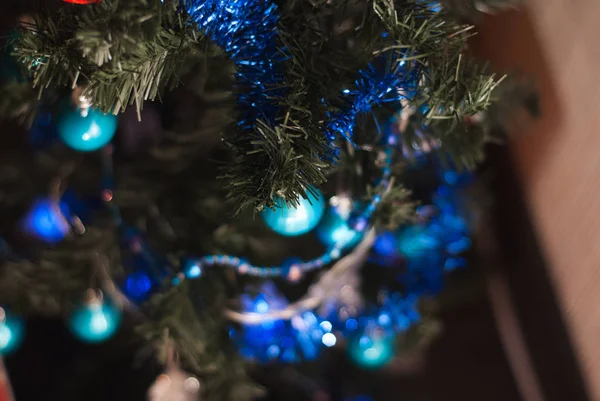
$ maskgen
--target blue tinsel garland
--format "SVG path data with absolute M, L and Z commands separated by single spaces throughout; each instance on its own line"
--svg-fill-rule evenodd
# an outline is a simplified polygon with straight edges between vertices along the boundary
M 359 77 L 356 81 L 354 90 L 347 88 L 342 91 L 348 105 L 340 111 L 328 114 L 329 121 L 327 125 L 326 135 L 332 142 L 341 136 L 352 142 L 356 120 L 360 116 L 371 112 L 374 107 L 387 103 L 398 103 L 409 96 L 414 90 L 416 71 L 405 68 L 406 64 L 403 60 L 400 52 L 392 51 L 380 57 L 359 72 Z M 379 65 L 385 65 L 385 68 L 377 67 Z
M 238 121 L 238 126 L 243 130 L 252 130 L 259 119 L 274 127 L 278 112 L 277 99 L 284 95 L 280 85 L 284 78 L 281 63 L 289 57 L 284 50 L 280 49 L 277 43 L 279 14 L 276 5 L 266 0 L 189 0 L 185 3 L 192 18 L 215 43 L 227 52 L 236 67 L 235 86 L 239 108 L 242 114 Z
M 257 120 L 262 120 L 272 127 L 276 125 L 276 120 L 279 111 L 278 100 L 287 94 L 282 87 L 285 77 L 282 62 L 292 57 L 278 44 L 278 31 L 279 13 L 276 5 L 267 0 L 189 0 L 185 3 L 188 12 L 208 37 L 227 52 L 237 68 L 236 75 L 236 88 L 238 105 L 242 114 L 237 123 L 244 130 L 252 130 Z M 331 143 L 342 136 L 351 142 L 358 115 L 370 112 L 373 107 L 384 103 L 398 101 L 406 96 L 408 86 L 414 82 L 414 74 L 403 69 L 402 53 L 393 51 L 379 58 L 359 73 L 355 89 L 344 89 L 343 94 L 348 104 L 342 111 L 327 114 L 329 119 L 324 134 Z M 386 65 L 386 68 L 377 68 L 376 65 Z

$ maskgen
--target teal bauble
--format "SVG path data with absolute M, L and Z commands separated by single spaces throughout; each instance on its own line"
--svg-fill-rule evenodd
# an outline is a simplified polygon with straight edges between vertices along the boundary
M 120 325 L 122 312 L 118 307 L 111 302 L 103 299 L 102 296 L 94 296 L 73 311 L 69 321 L 69 327 L 72 333 L 80 340 L 89 343 L 100 343 L 112 337 L 117 331 Z
M 6 310 L 0 307 L 0 355 L 8 355 L 14 352 L 21 344 L 23 340 L 25 332 L 25 326 L 24 322 L 20 317 L 9 314 Z
M 283 236 L 298 236 L 306 233 L 315 228 L 323 216 L 325 209 L 325 200 L 320 190 L 312 188 L 313 193 L 307 191 L 308 198 L 301 198 L 296 206 L 287 205 L 283 199 L 279 198 L 276 202 L 276 207 L 272 209 L 268 208 L 262 211 L 261 214 L 266 224 L 274 231 Z
M 75 150 L 85 152 L 89 152 L 97 150 L 108 144 L 112 139 L 117 129 L 117 116 L 110 114 L 105 114 L 93 108 L 84 109 L 80 108 L 74 109 L 69 107 L 65 107 L 58 117 L 56 123 L 58 135 L 65 144 Z
M 330 207 L 326 212 L 323 218 L 316 229 L 317 238 L 328 248 L 336 247 L 341 249 L 353 247 L 358 243 L 362 236 L 361 233 L 351 228 L 348 221 L 348 218 L 344 218 L 343 214 L 339 212 L 338 208 Z
M 350 359 L 358 366 L 365 369 L 377 369 L 386 365 L 394 357 L 394 338 L 390 333 L 386 333 L 380 328 L 375 329 L 367 327 L 361 332 L 351 338 L 348 343 L 347 350 Z

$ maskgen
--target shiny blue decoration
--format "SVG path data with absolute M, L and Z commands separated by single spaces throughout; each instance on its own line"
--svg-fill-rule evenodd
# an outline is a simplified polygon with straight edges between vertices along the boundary
M 287 94 L 281 89 L 284 78 L 282 62 L 292 57 L 278 43 L 278 34 L 279 10 L 273 2 L 265 0 L 189 0 L 185 3 L 189 14 L 207 36 L 228 53 L 236 68 L 236 85 L 238 106 L 242 113 L 237 125 L 243 130 L 253 131 L 259 118 L 272 127 L 275 126 L 279 110 L 279 100 Z M 376 62 L 360 72 L 354 89 L 345 89 L 341 92 L 346 95 L 348 105 L 340 111 L 328 115 L 329 121 L 324 135 L 332 142 L 340 136 L 351 140 L 357 117 L 370 111 L 374 106 L 390 102 L 396 102 L 402 98 L 397 89 L 402 89 L 403 93 L 414 93 L 416 68 L 407 69 L 397 67 L 404 65 L 404 55 L 399 51 L 389 51 Z M 386 69 L 376 68 L 375 64 L 386 65 Z M 390 70 L 389 66 L 394 66 L 394 70 Z
M 53 244 L 60 242 L 70 232 L 70 227 L 66 217 L 69 213 L 67 205 L 63 201 L 57 202 L 50 199 L 39 199 L 34 202 L 31 208 L 22 221 L 21 226 L 24 232 L 48 243 Z
M 290 57 L 278 44 L 278 29 L 279 13 L 277 7 L 273 2 L 266 0 L 187 0 L 187 12 L 203 31 L 205 35 L 209 37 L 228 54 L 236 67 L 235 82 L 238 106 L 241 112 L 238 122 L 240 129 L 250 131 L 255 129 L 257 118 L 272 127 L 276 125 L 276 119 L 279 109 L 277 100 L 286 94 L 278 88 L 284 79 L 281 65 L 284 60 Z
M 130 299 L 137 302 L 141 302 L 146 300 L 149 296 L 153 286 L 152 282 L 149 276 L 143 271 L 137 271 L 132 273 L 127 277 L 123 286 L 123 291 L 126 296 Z
M 276 208 L 272 209 L 268 208 L 262 211 L 261 214 L 266 224 L 274 231 L 283 236 L 298 236 L 307 233 L 317 226 L 323 215 L 325 210 L 325 200 L 320 190 L 312 188 L 313 192 L 307 191 L 308 198 L 301 198 L 296 206 L 289 205 L 281 198 L 276 201 Z
M 350 358 L 357 366 L 367 369 L 377 369 L 383 367 L 391 360 L 394 355 L 394 336 L 375 326 L 367 326 L 363 332 L 352 337 L 349 342 L 347 351 Z
M 115 305 L 108 301 L 100 299 L 94 299 L 83 304 L 73 311 L 69 321 L 69 327 L 73 334 L 79 339 L 85 342 L 92 343 L 100 343 L 112 337 L 117 331 L 120 325 L 122 312 Z
M 0 307 L 0 355 L 8 355 L 14 352 L 21 344 L 23 340 L 25 332 L 25 325 L 23 320 L 19 317 L 10 314 L 4 309 Z
M 331 248 L 335 247 L 343 249 L 352 247 L 356 245 L 362 237 L 361 233 L 353 229 L 349 225 L 348 218 L 344 218 L 340 212 L 334 207 L 327 210 L 316 230 L 317 237 L 326 247 Z
M 86 110 L 78 109 L 64 108 L 57 118 L 57 127 L 58 135 L 64 143 L 73 149 L 84 152 L 88 152 L 97 150 L 105 146 L 112 140 L 117 128 L 117 116 L 110 114 L 105 114 L 95 109 L 91 108 Z
M 357 118 L 361 115 L 368 113 L 375 107 L 387 103 L 399 102 L 404 96 L 399 93 L 409 93 L 413 91 L 414 80 L 413 76 L 416 72 L 408 72 L 401 68 L 394 71 L 382 71 L 371 64 L 364 70 L 359 71 L 360 78 L 356 81 L 354 89 L 343 89 L 342 94 L 348 98 L 349 106 L 341 111 L 328 114 L 329 120 L 326 131 L 326 137 L 332 141 L 342 136 L 351 142 Z M 394 59 L 402 59 L 402 53 L 393 51 L 382 57 L 388 60 L 382 64 L 391 65 L 399 65 Z

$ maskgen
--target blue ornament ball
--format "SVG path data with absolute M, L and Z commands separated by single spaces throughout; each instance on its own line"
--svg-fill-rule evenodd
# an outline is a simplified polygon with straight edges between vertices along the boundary
M 272 209 L 268 208 L 262 211 L 261 214 L 265 222 L 272 230 L 281 235 L 286 236 L 298 236 L 307 233 L 316 227 L 324 214 L 325 208 L 325 200 L 320 190 L 312 188 L 313 193 L 307 190 L 308 199 L 304 198 L 299 199 L 299 203 L 295 207 L 289 205 L 281 198 L 276 201 L 276 208 Z
M 62 201 L 58 202 L 48 199 L 39 199 L 33 203 L 32 207 L 21 222 L 21 227 L 26 233 L 51 244 L 57 243 L 64 239 L 71 229 L 65 216 L 69 214 L 68 206 Z
M 394 337 L 389 333 L 384 332 L 382 328 L 375 328 L 367 327 L 360 333 L 354 336 L 349 340 L 347 352 L 351 360 L 358 366 L 365 369 L 377 369 L 383 367 L 391 360 L 394 355 Z
M 78 151 L 87 152 L 98 150 L 109 143 L 112 139 L 117 129 L 117 116 L 110 114 L 105 114 L 93 108 L 86 109 L 81 109 L 65 108 L 58 116 L 56 125 L 59 136 L 64 143 L 73 149 Z
M 89 343 L 100 343 L 112 337 L 117 331 L 120 325 L 121 319 L 121 310 L 111 302 L 105 300 L 98 296 L 91 299 L 83 304 L 73 311 L 69 321 L 69 328 L 76 337 L 82 341 Z
M 348 219 L 345 219 L 336 208 L 330 208 L 325 214 L 317 228 L 316 231 L 317 236 L 322 243 L 329 248 L 335 247 L 342 248 L 348 248 L 356 245 L 362 236 L 361 233 L 351 228 L 348 223 Z
M 153 284 L 149 276 L 145 272 L 141 271 L 130 273 L 125 280 L 123 287 L 123 291 L 128 298 L 136 302 L 142 302 L 147 300 L 152 290 Z
M 23 340 L 25 332 L 25 325 L 23 320 L 19 317 L 10 314 L 4 309 L 0 307 L 0 355 L 8 355 L 14 352 L 21 344 Z

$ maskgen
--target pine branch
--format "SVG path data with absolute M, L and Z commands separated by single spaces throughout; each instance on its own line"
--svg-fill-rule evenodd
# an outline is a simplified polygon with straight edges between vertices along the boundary
M 184 367 L 203 380 L 203 399 L 210 401 L 249 401 L 261 393 L 261 389 L 247 377 L 245 367 L 236 351 L 229 343 L 227 332 L 227 324 L 222 315 L 222 308 L 227 300 L 221 282 L 208 279 L 195 283 L 185 283 L 179 287 L 166 290 L 152 299 L 148 309 L 153 320 L 138 327 L 138 331 L 151 343 L 160 344 L 164 337 L 165 327 L 168 331 L 169 337 L 173 342 Z
M 52 10 L 47 2 L 41 3 L 34 25 L 22 29 L 14 49 L 19 60 L 31 72 L 33 84 L 41 94 L 49 85 L 71 87 L 77 84 L 87 85 L 95 106 L 103 111 L 116 113 L 133 103 L 140 110 L 145 100 L 152 100 L 159 96 L 163 89 L 179 84 L 179 74 L 185 57 L 202 38 L 187 16 L 179 10 L 175 1 L 147 0 L 107 0 L 97 5 L 81 8 L 63 4 Z
M 248 207 L 259 209 L 275 206 L 274 198 L 280 197 L 293 204 L 302 196 L 306 197 L 307 189 L 312 185 L 319 185 L 326 181 L 325 173 L 331 162 L 332 146 L 327 143 L 320 127 L 316 124 L 310 111 L 305 108 L 306 88 L 301 81 L 296 81 L 297 86 L 290 91 L 291 95 L 283 101 L 282 109 L 287 111 L 284 117 L 278 120 L 279 125 L 273 128 L 259 120 L 255 129 L 252 133 L 232 139 L 229 146 L 235 152 L 235 157 L 221 177 L 229 192 L 228 198 L 234 201 L 236 213 Z
M 111 228 L 91 227 L 84 236 L 70 238 L 54 249 L 44 249 L 32 258 L 29 254 L 30 259 L 22 258 L 11 259 L 2 264 L 0 271 L 0 302 L 18 306 L 19 310 L 26 315 L 33 314 L 43 314 L 49 316 L 55 316 L 69 309 L 74 305 L 81 301 L 82 294 L 94 283 L 95 272 L 94 255 L 99 252 L 109 257 L 113 273 L 117 274 L 120 268 L 120 258 L 116 238 Z
M 472 26 L 447 21 L 443 13 L 439 13 L 426 3 L 413 0 L 398 2 L 390 0 L 375 0 L 374 5 L 375 11 L 387 28 L 395 43 L 391 48 L 404 51 L 405 58 L 417 72 L 415 93 L 410 100 L 411 106 L 420 111 L 426 109 L 419 121 L 427 127 L 429 134 L 441 144 L 440 153 L 449 154 L 458 165 L 472 167 L 483 158 L 483 146 L 489 138 L 481 132 L 465 130 L 465 120 L 488 109 L 492 103 L 491 95 L 505 77 L 498 79 L 484 66 L 480 66 L 462 53 L 466 47 L 466 40 L 471 34 Z
M 391 231 L 395 230 L 402 225 L 410 222 L 415 219 L 415 202 L 411 200 L 411 192 L 400 186 L 395 186 L 385 193 L 379 206 L 376 210 L 373 216 L 373 226 L 378 230 L 384 230 Z

